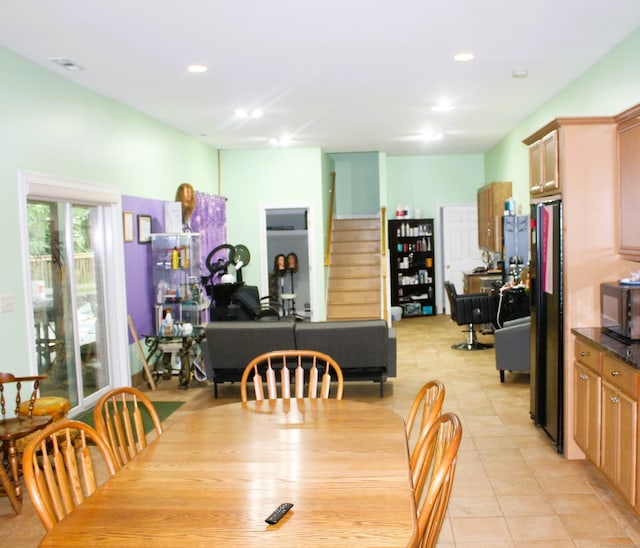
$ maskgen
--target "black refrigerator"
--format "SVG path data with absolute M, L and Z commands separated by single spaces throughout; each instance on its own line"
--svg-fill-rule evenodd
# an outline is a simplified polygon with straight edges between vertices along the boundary
M 558 200 L 541 201 L 531 204 L 530 241 L 531 258 L 530 267 L 531 343 L 531 388 L 530 411 L 531 417 L 535 424 L 543 428 L 551 439 L 560 454 L 563 450 L 563 297 L 562 263 L 563 259 L 562 246 L 562 203 Z

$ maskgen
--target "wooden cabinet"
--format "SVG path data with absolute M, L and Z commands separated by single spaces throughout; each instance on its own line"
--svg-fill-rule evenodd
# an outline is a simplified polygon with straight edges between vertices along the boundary
M 636 505 L 639 461 L 638 456 L 638 384 L 640 372 L 619 360 L 607 355 L 594 346 L 577 339 L 575 345 L 574 377 L 574 391 L 573 438 L 591 462 L 595 464 L 614 487 L 632 506 Z
M 540 196 L 552 194 L 556 194 L 560 192 L 560 184 L 558 168 L 558 130 L 553 130 L 529 145 L 529 186 L 531 196 Z
M 640 261 L 640 217 L 637 213 L 640 209 L 640 143 L 640 107 L 636 107 L 620 116 L 620 120 L 618 124 L 618 148 L 620 203 L 620 242 L 619 251 L 623 257 L 631 260 Z
M 635 505 L 636 498 L 637 448 L 637 402 L 617 387 L 606 382 L 602 382 L 602 430 L 601 469 L 603 473 L 631 505 Z
M 495 182 L 482 186 L 477 192 L 478 222 L 478 248 L 498 252 L 502 252 L 502 218 L 505 208 L 505 203 L 512 195 L 512 182 Z
M 465 294 L 476 293 L 486 293 L 490 294 L 494 292 L 494 288 L 499 287 L 502 281 L 502 271 L 493 272 L 489 271 L 484 273 L 463 273 L 463 291 Z
M 582 449 L 589 460 L 597 466 L 600 466 L 601 422 L 601 391 L 600 358 L 601 354 L 597 349 L 576 340 L 574 371 L 574 403 L 575 409 L 573 425 L 573 436 L 578 446 Z

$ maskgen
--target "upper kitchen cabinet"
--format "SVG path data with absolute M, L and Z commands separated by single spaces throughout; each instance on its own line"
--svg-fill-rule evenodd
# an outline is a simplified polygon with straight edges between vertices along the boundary
M 620 216 L 620 243 L 619 252 L 626 259 L 640 261 L 640 217 L 638 213 L 640 209 L 640 105 L 621 114 L 618 118 L 618 140 L 619 182 Z
M 481 249 L 500 253 L 502 249 L 502 219 L 505 209 L 505 203 L 512 195 L 512 182 L 494 182 L 483 186 L 477 192 L 478 220 L 478 247 Z
M 529 165 L 530 169 L 529 178 L 529 184 L 530 192 L 531 196 L 540 195 L 557 194 L 560 190 L 558 172 L 558 133 L 556 129 L 529 144 Z

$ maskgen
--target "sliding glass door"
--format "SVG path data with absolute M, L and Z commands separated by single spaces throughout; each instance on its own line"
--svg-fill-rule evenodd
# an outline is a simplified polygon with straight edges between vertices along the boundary
M 104 299 L 101 265 L 102 249 L 101 208 L 67 203 L 28 200 L 29 240 L 34 330 L 38 372 L 48 376 L 40 391 L 45 395 L 62 395 L 68 398 L 73 407 L 82 399 L 109 385 L 108 354 L 105 344 Z
M 26 209 L 26 230 L 28 253 L 28 287 L 31 293 L 31 324 L 33 328 L 33 371 L 48 376 L 41 386 L 41 394 L 63 396 L 70 401 L 72 409 L 83 409 L 91 405 L 109 386 L 127 384 L 130 379 L 126 338 L 122 333 L 126 311 L 123 287 L 124 282 L 122 248 L 115 245 L 121 238 L 119 195 L 111 197 L 108 192 L 96 192 L 95 187 L 45 180 L 33 181 L 27 177 L 25 197 Z

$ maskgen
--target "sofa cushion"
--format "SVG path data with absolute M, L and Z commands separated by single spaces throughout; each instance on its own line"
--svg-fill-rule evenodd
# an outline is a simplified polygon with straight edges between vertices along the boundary
M 245 366 L 254 358 L 262 353 L 274 350 L 295 349 L 294 328 L 294 322 L 285 320 L 270 322 L 248 321 L 209 322 L 205 328 L 206 334 L 206 346 L 209 357 L 207 366 L 214 371 L 230 368 L 240 368 L 240 376 Z
M 382 369 L 386 376 L 394 377 L 396 373 L 396 360 L 395 331 L 390 329 L 384 320 L 350 320 L 348 321 L 301 322 L 295 325 L 296 348 L 301 349 L 320 351 L 332 356 L 348 376 L 348 369 Z

